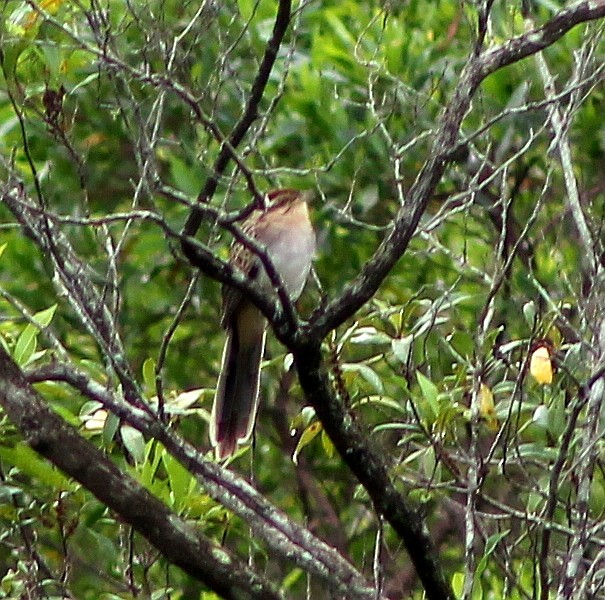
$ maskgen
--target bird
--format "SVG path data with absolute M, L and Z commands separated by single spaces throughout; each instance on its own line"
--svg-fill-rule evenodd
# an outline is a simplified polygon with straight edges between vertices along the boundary
M 224 285 L 222 292 L 221 326 L 227 331 L 210 422 L 210 439 L 218 461 L 231 457 L 240 444 L 246 443 L 252 434 L 258 409 L 261 363 L 265 345 L 267 321 L 261 312 L 242 291 L 232 286 Z M 310 219 L 307 201 L 310 197 L 307 193 L 292 189 L 278 189 L 266 193 L 266 208 L 252 212 L 240 229 L 262 247 L 277 272 L 290 299 L 295 302 L 302 292 L 310 272 L 316 249 L 316 238 Z M 252 280 L 261 292 L 277 294 L 260 257 L 240 242 L 235 241 L 230 250 L 230 264 Z

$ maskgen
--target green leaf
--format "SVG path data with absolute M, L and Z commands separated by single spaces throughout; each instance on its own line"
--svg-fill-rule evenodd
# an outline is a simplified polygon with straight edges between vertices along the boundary
M 99 72 L 95 71 L 95 72 L 90 74 L 77 84 L 71 89 L 70 94 L 74 94 L 78 89 L 84 87 L 90 83 L 97 80 L 100 76 Z
M 543 444 L 530 442 L 532 443 L 526 443 L 518 445 L 518 454 L 521 458 L 547 461 L 548 462 L 556 460 L 558 456 L 559 451 L 557 448 L 544 446 Z
M 591 485 L 590 496 L 590 509 L 597 518 L 602 518 L 605 508 L 605 489 L 602 482 L 594 478 Z
M 151 595 L 151 600 L 164 600 L 167 598 L 178 598 L 174 595 L 174 591 L 175 591 L 173 587 L 167 587 L 161 588 L 155 590 Z
M 370 395 L 362 398 L 354 403 L 355 406 L 359 406 L 365 404 L 371 404 L 375 406 L 385 407 L 402 414 L 407 415 L 408 411 L 405 400 L 396 400 L 383 394 L 376 395 Z M 401 378 L 401 388 L 404 390 L 407 382 Z M 399 384 L 399 377 L 397 382 Z
M 185 507 L 188 495 L 195 480 L 191 473 L 180 463 L 167 452 L 163 452 L 162 456 L 162 460 L 167 472 L 170 484 L 171 496 L 175 510 L 179 512 Z
M 407 364 L 410 357 L 410 354 L 414 337 L 411 334 L 403 338 L 396 338 L 391 340 L 391 348 L 394 355 L 397 360 L 403 364 Z
M 145 458 L 139 472 L 140 482 L 149 489 L 153 491 L 153 485 L 156 475 L 158 467 L 166 451 L 161 445 L 154 440 L 151 440 L 147 445 Z
M 528 326 L 532 329 L 535 325 L 536 314 L 536 307 L 534 301 L 529 301 L 524 304 L 522 310 L 523 316 Z
M 290 422 L 290 431 L 294 432 L 300 428 L 305 428 L 311 424 L 311 422 L 315 420 L 316 416 L 315 411 L 312 407 L 308 406 L 304 406 L 300 411 L 300 412 L 295 415 Z
M 95 500 L 88 503 L 82 507 L 80 514 L 84 516 L 84 522 L 87 527 L 92 527 L 96 523 L 106 514 L 108 510 L 106 506 L 100 502 Z
M 15 361 L 19 366 L 23 367 L 33 360 L 41 355 L 34 357 L 37 343 L 37 337 L 41 329 L 49 325 L 57 308 L 57 303 L 48 308 L 34 314 L 32 318 L 35 323 L 28 323 L 20 335 L 15 346 L 13 357 Z
M 54 304 L 47 308 L 38 312 L 33 315 L 33 319 L 40 329 L 47 327 L 51 322 L 57 308 L 58 304 Z
M 548 410 L 548 430 L 554 439 L 558 439 L 563 433 L 568 423 L 565 406 L 565 399 L 563 395 L 557 395 L 553 400 Z
M 207 389 L 203 388 L 198 388 L 179 393 L 175 398 L 169 398 L 165 408 L 167 414 L 174 415 L 185 415 L 192 411 L 188 410 L 202 398 Z
M 102 437 L 104 446 L 109 447 L 114 439 L 116 433 L 120 424 L 120 419 L 113 412 L 108 412 L 107 416 L 104 423 Z
M 145 441 L 142 433 L 130 425 L 125 424 L 120 427 L 120 434 L 125 447 L 132 457 L 135 463 L 139 464 L 143 463 L 145 456 Z
M 143 364 L 142 370 L 143 380 L 144 384 L 148 391 L 148 393 L 152 393 L 156 388 L 156 380 L 155 382 L 156 372 L 155 374 L 156 365 L 155 361 L 152 357 L 148 357 Z
M 7 464 L 15 466 L 22 472 L 33 478 L 37 479 L 44 485 L 49 486 L 57 492 L 61 490 L 72 491 L 76 489 L 74 484 L 58 470 L 54 467 L 27 445 L 24 443 L 20 443 L 13 447 L 0 446 L 0 456 Z
M 188 195 L 195 196 L 199 191 L 204 179 L 202 173 L 197 165 L 190 165 L 175 156 L 170 156 L 170 160 L 171 174 L 177 188 Z
M 439 413 L 438 394 L 438 390 L 435 384 L 431 381 L 419 371 L 416 371 L 417 378 L 422 394 L 433 414 L 435 419 Z
M 33 325 L 30 322 L 24 329 L 19 336 L 13 353 L 13 357 L 15 361 L 20 367 L 24 367 L 28 363 L 36 348 L 37 338 L 39 330 Z
M 452 577 L 451 581 L 451 585 L 454 593 L 457 598 L 461 598 L 463 594 L 464 584 L 464 573 L 460 572 L 455 572 Z
M 361 376 L 364 379 L 371 385 L 378 394 L 382 394 L 384 391 L 384 386 L 381 379 L 373 369 L 367 365 L 360 363 L 349 363 L 341 365 L 343 372 L 358 372 Z
M 476 576 L 477 581 L 481 576 L 487 567 L 489 558 L 496 548 L 497 544 L 503 539 L 510 533 L 510 528 L 501 532 L 496 533 L 490 536 L 486 542 L 485 547 L 484 553 L 482 557 L 477 566 L 476 573 L 475 578 Z
M 331 458 L 336 454 L 336 450 L 334 445 L 332 441 L 329 437 L 327 433 L 322 429 L 320 438 L 321 440 L 322 446 L 327 456 Z
M 387 344 L 391 342 L 391 338 L 386 333 L 379 331 L 374 327 L 361 327 L 355 331 L 354 335 L 351 337 L 350 342 L 354 344 L 366 345 L 375 344 Z
M 291 588 L 305 576 L 305 572 L 299 568 L 295 568 L 289 572 L 282 581 L 281 588 L 284 592 Z

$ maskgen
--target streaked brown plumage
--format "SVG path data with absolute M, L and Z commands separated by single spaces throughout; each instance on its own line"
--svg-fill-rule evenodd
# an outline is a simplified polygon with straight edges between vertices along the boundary
M 266 333 L 266 320 L 260 311 L 236 288 L 224 285 L 221 323 L 227 332 L 218 384 L 213 406 L 210 431 L 210 437 L 218 459 L 223 459 L 233 454 L 239 444 L 246 442 L 252 433 L 259 401 L 260 367 L 264 349 Z M 315 237 L 310 220 L 305 195 L 297 190 L 283 189 L 267 193 L 268 207 L 264 210 L 254 211 L 242 225 L 242 230 L 264 247 L 292 300 L 296 300 L 302 292 L 310 270 L 315 248 Z M 231 249 L 230 262 L 256 282 L 260 289 L 269 292 L 273 287 L 259 257 L 239 243 L 235 243 Z

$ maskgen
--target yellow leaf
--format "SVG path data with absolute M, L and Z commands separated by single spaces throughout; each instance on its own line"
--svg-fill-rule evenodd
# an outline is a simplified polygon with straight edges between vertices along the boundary
M 58 10 L 63 2 L 63 0 L 42 0 L 39 3 L 40 8 L 47 11 L 52 14 Z
M 553 370 L 549 351 L 546 346 L 539 346 L 533 353 L 530 360 L 530 374 L 541 384 L 548 384 L 552 383 L 553 377 Z
M 90 149 L 102 143 L 107 139 L 108 139 L 106 134 L 100 132 L 96 132 L 89 135 L 84 139 L 83 143 L 86 149 Z
M 37 12 L 32 10 L 28 14 L 23 25 L 23 26 L 26 31 L 31 29 L 37 24 L 38 18 L 38 14 Z
M 292 460 L 294 464 L 298 464 L 298 456 L 304 447 L 310 443 L 317 435 L 322 429 L 322 424 L 318 421 L 314 421 L 303 431 L 292 456 Z
M 487 425 L 490 430 L 495 431 L 499 428 L 495 414 L 495 405 L 492 391 L 488 386 L 481 382 L 479 393 L 479 410 L 481 417 L 485 420 Z
M 51 14 L 56 14 L 64 0 L 43 0 L 38 3 L 40 10 Z M 28 14 L 23 25 L 26 31 L 32 28 L 37 24 L 39 18 L 44 16 L 34 8 Z

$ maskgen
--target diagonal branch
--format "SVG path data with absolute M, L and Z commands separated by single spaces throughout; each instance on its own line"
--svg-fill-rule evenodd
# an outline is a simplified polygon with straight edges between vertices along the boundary
M 291 0 L 279 0 L 278 9 L 271 38 L 268 42 L 265 51 L 243 113 L 240 119 L 233 129 L 228 139 L 222 144 L 211 175 L 198 196 L 198 203 L 208 202 L 215 192 L 220 178 L 232 157 L 233 151 L 239 145 L 258 116 L 258 109 L 275 62 L 280 47 L 290 22 L 291 6 Z M 191 236 L 195 235 L 201 223 L 202 215 L 194 208 L 190 214 L 184 227 L 184 234 Z
M 490 74 L 554 43 L 578 23 L 605 16 L 605 2 L 580 2 L 561 12 L 545 25 L 483 53 L 471 55 L 461 75 L 457 87 L 440 120 L 429 156 L 411 188 L 405 203 L 399 211 L 391 230 L 355 280 L 346 286 L 343 292 L 299 331 L 293 340 L 282 339 L 292 350 L 302 388 L 343 459 L 369 493 L 379 514 L 385 517 L 404 542 L 429 599 L 453 598 L 453 594 L 440 568 L 423 520 L 411 507 L 407 499 L 395 486 L 384 461 L 338 398 L 329 381 L 320 347 L 321 342 L 329 332 L 349 318 L 373 296 L 396 263 L 405 252 L 426 207 L 449 162 L 457 141 L 462 122 L 469 110 L 472 99 L 482 81 Z
M 142 486 L 118 468 L 114 463 L 51 410 L 0 345 L 0 403 L 10 419 L 25 437 L 30 446 L 67 474 L 79 482 L 153 544 L 170 561 L 226 598 L 280 599 L 281 595 L 271 583 L 251 570 L 237 558 L 209 541 Z
M 206 461 L 194 447 L 180 437 L 157 418 L 127 404 L 104 386 L 90 379 L 89 375 L 73 367 L 62 364 L 49 364 L 27 373 L 28 383 L 52 380 L 66 382 L 85 396 L 100 403 L 122 420 L 148 436 L 157 439 L 171 455 L 196 476 L 208 494 L 250 524 L 253 531 L 278 555 L 288 559 L 307 572 L 323 580 L 331 587 L 352 600 L 378 600 L 382 598 L 355 568 L 334 549 L 316 537 L 307 529 L 297 524 L 268 501 L 255 489 L 236 474 L 215 463 Z
M 322 339 L 333 329 L 355 314 L 376 292 L 394 266 L 405 252 L 429 201 L 451 160 L 452 151 L 455 149 L 461 124 L 470 108 L 472 98 L 483 80 L 494 72 L 540 51 L 556 42 L 571 29 L 581 23 L 605 17 L 605 0 L 593 1 L 582 0 L 561 11 L 546 24 L 477 55 L 471 55 L 460 76 L 459 82 L 440 119 L 429 157 L 409 191 L 405 204 L 399 211 L 392 228 L 355 280 L 348 284 L 339 296 L 333 299 L 305 330 L 305 337 L 310 336 L 317 340 Z
M 22 227 L 26 235 L 33 239 L 40 252 L 49 257 L 55 274 L 55 282 L 66 295 L 72 307 L 80 320 L 96 341 L 118 377 L 125 391 L 126 396 L 133 405 L 145 407 L 140 390 L 125 356 L 124 348 L 115 319 L 93 281 L 92 269 L 78 256 L 69 240 L 45 211 L 40 211 L 27 196 L 22 182 L 10 180 L 0 188 L 0 198 L 8 208 Z
M 429 600 L 452 600 L 454 596 L 438 560 L 438 554 L 434 548 L 427 528 L 421 515 L 413 509 L 406 496 L 394 486 L 383 458 L 372 445 L 368 437 L 335 394 L 322 360 L 320 347 L 309 344 L 296 349 L 294 359 L 301 386 L 307 399 L 312 405 L 324 428 L 345 462 L 370 495 L 378 514 L 384 516 L 404 543 Z

